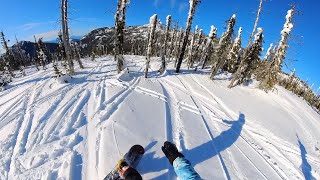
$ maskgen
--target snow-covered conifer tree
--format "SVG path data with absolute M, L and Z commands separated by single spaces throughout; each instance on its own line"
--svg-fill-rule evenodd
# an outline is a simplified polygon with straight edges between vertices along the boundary
M 4 86 L 5 86 L 11 82 L 12 82 L 12 77 L 13 77 L 9 71 L 9 63 L 5 58 L 7 57 L 3 56 L 0 56 L 0 90 L 1 92 L 4 88 Z
M 14 37 L 16 38 L 16 43 L 19 57 L 20 61 L 19 69 L 22 75 L 25 76 L 26 76 L 25 72 L 24 68 L 25 70 L 25 62 L 26 60 L 25 55 L 22 51 L 22 49 L 20 43 L 17 38 L 18 37 Z
M 198 61 L 202 58 L 200 58 L 202 51 L 202 49 L 204 41 L 203 33 L 203 29 L 200 29 L 197 35 L 196 41 L 197 39 L 196 43 L 195 41 L 194 53 L 191 60 L 190 65 L 192 66 L 194 63 L 196 59 Z
M 155 30 L 154 41 L 154 45 L 152 53 L 152 56 L 160 57 L 162 56 L 163 44 L 164 40 L 163 36 L 164 26 L 163 26 L 161 21 L 158 18 L 156 26 L 157 28 Z
M 42 38 L 39 38 L 37 44 L 38 48 L 37 49 L 37 57 L 39 61 L 43 68 L 44 69 L 46 69 L 47 57 L 47 56 L 43 49 L 42 45 L 43 43 Z
M 147 78 L 149 66 L 151 56 L 154 44 L 154 39 L 156 26 L 157 20 L 157 14 L 154 14 L 154 15 L 150 17 L 149 30 L 149 34 L 147 50 L 146 63 L 145 74 L 145 78 Z
M 2 88 L 3 87 L 10 83 L 11 81 L 12 83 L 12 76 L 9 71 L 8 64 L 6 63 L 4 59 L 0 59 L 2 61 L 4 61 L 2 73 L 0 70 L 0 92 Z
M 287 12 L 286 19 L 286 21 L 282 30 L 281 33 L 282 36 L 278 46 L 277 49 L 274 60 L 275 60 L 275 67 L 280 70 L 282 66 L 283 62 L 283 61 L 285 58 L 286 53 L 289 46 L 287 42 L 287 40 L 293 28 L 292 20 L 294 13 L 294 7 Z
M 265 63 L 265 65 L 262 70 L 258 71 L 257 76 L 260 81 L 259 87 L 267 91 L 268 90 L 273 89 L 274 85 L 278 82 L 278 76 L 281 71 L 283 62 L 285 58 L 287 50 L 288 46 L 289 48 L 287 41 L 291 32 L 293 28 L 292 20 L 294 13 L 294 6 L 293 8 L 287 11 L 286 20 L 286 21 L 281 32 L 281 39 L 278 46 L 277 47 L 271 62 L 267 63 Z
M 174 51 L 175 57 L 175 67 L 176 67 L 179 56 L 181 44 L 181 39 L 183 39 L 183 29 L 181 26 L 178 34 L 176 37 L 176 41 L 174 42 L 176 42 Z
M 56 50 L 57 60 L 57 61 L 61 61 L 61 63 L 65 70 L 67 71 L 67 63 L 65 49 L 64 47 L 62 34 L 60 31 L 58 34 L 58 46 Z
M 226 32 L 224 33 L 220 39 L 219 43 L 219 47 L 216 53 L 216 60 L 213 65 L 211 69 L 210 79 L 213 79 L 214 77 L 217 73 L 224 65 L 227 59 L 227 56 L 232 45 L 232 36 L 234 32 L 234 29 L 233 29 L 236 22 L 236 15 L 234 14 L 228 21 L 228 28 Z
M 41 48 L 40 48 L 37 54 L 38 58 L 39 58 L 40 62 L 43 67 L 44 71 L 46 68 L 46 63 L 45 62 L 47 61 L 47 57 Z
M 96 53 L 95 55 L 95 50 L 92 50 L 91 56 L 91 60 L 94 61 L 95 61 Z
M 115 28 L 116 32 L 115 41 L 115 59 L 117 62 L 117 69 L 118 73 L 125 69 L 123 53 L 124 36 L 124 32 L 126 15 L 126 7 L 129 3 L 131 1 L 127 0 L 118 0 L 118 5 L 117 10 L 115 16 Z
M 236 71 L 238 63 L 239 57 L 239 52 L 241 48 L 241 43 L 242 27 L 240 27 L 238 31 L 238 35 L 234 42 L 230 52 L 228 55 L 228 72 L 233 73 Z
M 73 56 L 76 60 L 78 63 L 80 68 L 82 69 L 84 68 L 82 62 L 80 58 L 81 58 L 80 53 L 80 49 L 79 45 L 75 42 L 73 43 L 71 43 L 71 47 Z
M 199 30 L 198 25 L 195 28 L 195 30 L 193 34 L 192 35 L 191 41 L 189 47 L 189 51 L 187 59 L 187 63 L 188 69 L 192 66 L 191 62 L 193 61 L 194 43 L 195 44 L 196 37 L 198 33 Z
M 5 73 L 8 73 L 9 75 L 5 75 L 8 77 L 6 79 L 11 81 L 12 77 L 14 77 L 14 75 L 13 71 L 12 64 L 14 60 L 14 56 L 13 56 L 11 51 L 10 51 L 6 41 L 4 33 L 1 30 L 1 43 L 3 47 L 4 51 L 5 49 L 4 59 L 5 63 L 4 64 L 5 69 Z M 8 76 L 10 75 L 10 77 Z
M 177 31 L 178 27 L 179 26 L 175 25 L 173 30 L 172 31 L 171 41 L 170 46 L 169 54 L 168 54 L 170 57 L 169 61 L 170 59 L 171 61 L 174 57 L 174 52 L 176 51 L 174 51 L 176 43 Z
M 167 51 L 167 47 L 169 36 L 169 32 L 171 24 L 171 15 L 168 15 L 166 19 L 166 28 L 165 37 L 162 53 L 162 62 L 161 67 L 159 71 L 161 74 L 165 71 L 166 67 L 166 59 L 165 61 L 166 56 L 165 58 Z
M 271 43 L 268 49 L 267 50 L 267 51 L 263 59 L 265 61 L 270 60 L 271 59 L 271 55 L 273 48 L 273 43 Z
M 213 43 L 213 39 L 216 38 L 217 32 L 217 28 L 215 28 L 212 24 L 211 29 L 211 31 L 210 31 L 206 46 L 204 50 L 204 51 L 203 55 L 201 59 L 202 63 L 202 69 L 204 68 L 207 62 L 210 57 L 212 51 Z
M 61 77 L 62 76 L 62 72 L 59 70 L 58 57 L 59 56 L 55 56 L 54 60 L 53 61 L 53 70 L 54 68 L 55 77 Z
M 293 89 L 293 83 L 295 78 L 296 70 L 295 68 L 290 75 L 289 78 L 289 79 L 287 83 L 287 84 L 284 85 L 285 88 L 292 91 Z
M 245 79 L 247 79 L 251 78 L 251 76 L 255 67 L 260 59 L 259 58 L 260 55 L 262 50 L 263 36 L 262 32 L 263 32 L 262 28 L 258 28 L 257 30 L 258 30 L 257 34 L 255 35 L 255 39 L 253 43 L 245 52 L 242 58 L 241 57 L 241 62 L 239 67 L 236 73 L 233 74 L 233 77 L 228 87 L 231 88 L 235 86 L 239 85 L 245 81 Z
M 177 73 L 179 73 L 180 69 L 184 56 L 187 45 L 190 32 L 193 19 L 195 12 L 196 6 L 201 2 L 198 0 L 189 0 L 190 7 L 187 21 L 186 26 L 186 30 L 182 45 L 180 54 L 177 65 L 176 70 Z

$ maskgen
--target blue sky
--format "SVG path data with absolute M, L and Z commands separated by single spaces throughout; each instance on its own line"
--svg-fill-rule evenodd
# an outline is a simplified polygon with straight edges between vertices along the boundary
M 291 4 L 295 4 L 299 12 L 294 19 L 294 29 L 291 37 L 289 41 L 290 46 L 287 57 L 286 63 L 289 67 L 283 69 L 287 72 L 291 69 L 296 68 L 298 76 L 304 80 L 308 80 L 309 84 L 315 83 L 314 90 L 320 86 L 320 61 L 318 57 L 320 50 L 318 43 L 320 40 L 318 33 L 320 26 L 318 22 L 320 17 L 320 11 L 316 8 L 320 6 L 320 2 L 311 0 L 266 0 L 263 5 L 263 9 L 258 26 L 264 28 L 264 50 L 268 48 L 270 43 L 277 44 L 280 38 L 280 34 L 285 18 L 286 13 Z M 46 1 L 36 0 L 20 1 L 22 0 L 4 0 L 0 13 L 0 30 L 4 31 L 8 39 L 14 41 L 15 34 L 21 40 L 32 40 L 33 35 L 49 40 L 55 39 L 57 32 L 60 28 L 60 0 L 50 0 Z M 203 0 L 196 11 L 193 26 L 198 25 L 208 34 L 211 25 L 218 27 L 218 35 L 220 36 L 224 30 L 225 21 L 235 13 L 237 16 L 236 31 L 241 25 L 243 28 L 243 45 L 246 45 L 249 36 L 252 29 L 255 18 L 259 0 Z M 113 15 L 116 8 L 116 0 L 69 0 L 70 4 L 70 21 L 71 35 L 84 35 L 95 28 L 108 26 L 112 26 L 114 23 Z M 131 0 L 127 16 L 127 25 L 140 25 L 148 23 L 150 16 L 157 13 L 161 21 L 165 22 L 165 18 L 169 13 L 177 23 L 178 21 L 181 26 L 185 26 L 189 4 L 189 0 Z

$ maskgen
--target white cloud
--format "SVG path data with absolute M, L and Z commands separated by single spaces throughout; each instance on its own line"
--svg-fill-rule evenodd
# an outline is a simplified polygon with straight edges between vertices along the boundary
M 37 34 L 35 34 L 35 35 L 37 39 L 39 38 L 43 38 L 44 41 L 47 41 L 56 39 L 58 36 L 58 31 L 48 31 L 50 32 L 45 32 Z M 31 38 L 27 38 L 30 40 L 33 39 L 33 35 Z
M 0 48 L 0 55 L 4 53 L 5 53 L 5 51 L 1 46 Z
M 176 0 L 170 0 L 170 5 L 172 9 L 175 5 L 176 3 Z
M 174 8 L 176 4 L 176 0 L 170 0 L 170 7 L 173 8 Z M 154 0 L 153 6 L 154 5 L 156 7 L 158 7 L 159 3 L 161 0 Z
M 102 22 L 102 19 L 97 18 L 85 17 L 79 17 L 81 18 L 77 18 L 72 21 L 76 22 L 74 23 L 79 22 L 94 23 L 98 22 Z
M 154 0 L 154 6 L 157 7 L 159 3 L 160 0 Z
M 28 30 L 33 29 L 42 25 L 46 25 L 54 23 L 54 21 L 49 21 L 47 22 L 37 22 L 27 23 L 23 25 L 18 27 L 19 30 L 27 31 Z
M 42 24 L 40 23 L 29 23 L 25 24 L 19 27 L 19 29 L 24 30 L 24 31 L 32 29 Z
M 184 12 L 189 6 L 189 4 L 185 2 L 183 2 L 179 4 L 178 11 L 180 13 Z

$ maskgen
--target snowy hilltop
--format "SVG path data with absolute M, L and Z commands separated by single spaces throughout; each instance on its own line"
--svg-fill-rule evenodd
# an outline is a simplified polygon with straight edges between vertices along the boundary
M 178 75 L 173 69 L 174 61 L 169 62 L 167 69 L 160 77 L 157 71 L 161 65 L 161 58 L 151 58 L 149 78 L 142 77 L 146 58 L 142 56 L 124 56 L 129 70 L 117 75 L 117 65 L 112 56 L 105 56 L 92 61 L 88 59 L 82 59 L 84 70 L 75 65 L 76 73 L 68 83 L 60 83 L 53 78 L 52 64 L 47 65 L 47 69 L 38 71 L 33 65 L 26 69 L 26 76 L 16 77 L 6 90 L 0 93 L 0 179 L 103 179 L 112 169 L 116 163 L 133 144 L 141 144 L 146 151 L 137 168 L 144 179 L 177 179 L 174 172 L 161 150 L 161 145 L 167 140 L 174 142 L 178 148 L 191 162 L 197 172 L 205 179 L 320 179 L 320 130 L 320 116 L 302 99 L 281 87 L 277 86 L 275 91 L 267 93 L 256 88 L 256 80 L 245 86 L 238 86 L 232 89 L 227 88 L 231 78 L 230 74 L 218 74 L 213 82 L 207 77 L 211 72 L 207 69 L 199 71 L 183 70 Z

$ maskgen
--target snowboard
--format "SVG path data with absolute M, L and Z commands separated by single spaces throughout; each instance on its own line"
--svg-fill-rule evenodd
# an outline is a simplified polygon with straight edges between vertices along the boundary
M 136 168 L 136 167 L 140 161 L 145 151 L 143 147 L 140 145 L 133 145 L 129 150 L 123 157 L 130 167 Z M 117 164 L 113 169 L 104 179 L 105 180 L 120 180 L 121 178 L 119 171 L 118 173 Z

